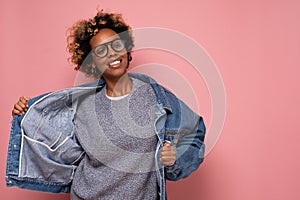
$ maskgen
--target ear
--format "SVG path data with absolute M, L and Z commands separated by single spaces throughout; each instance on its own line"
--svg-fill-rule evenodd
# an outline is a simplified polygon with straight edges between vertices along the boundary
M 131 60 L 132 62 L 132 59 L 131 52 L 128 52 L 127 55 L 128 60 L 127 69 L 129 66 Z
M 132 61 L 132 59 L 131 52 L 128 52 L 127 54 L 128 58 L 128 62 Z

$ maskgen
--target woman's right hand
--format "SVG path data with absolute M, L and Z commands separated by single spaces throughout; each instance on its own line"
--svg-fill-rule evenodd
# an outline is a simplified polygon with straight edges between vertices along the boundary
M 28 97 L 23 96 L 21 97 L 20 97 L 18 102 L 15 104 L 14 105 L 12 112 L 12 116 L 16 115 L 20 115 L 24 114 L 27 111 L 28 105 L 27 101 L 31 99 Z

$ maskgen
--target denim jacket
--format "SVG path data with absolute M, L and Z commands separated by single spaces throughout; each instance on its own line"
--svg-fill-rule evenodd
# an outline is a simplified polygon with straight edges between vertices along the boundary
M 23 116 L 15 116 L 12 121 L 7 157 L 6 180 L 7 186 L 16 186 L 22 188 L 46 192 L 59 193 L 66 193 L 70 192 L 70 188 L 76 168 L 83 157 L 84 151 L 74 134 L 75 130 L 74 119 L 77 108 L 78 98 L 84 95 L 88 95 L 102 88 L 105 84 L 104 79 L 91 83 L 41 95 L 28 101 L 29 109 Z M 196 170 L 203 161 L 205 145 L 204 146 L 205 126 L 202 117 L 196 114 L 170 92 L 158 84 L 151 78 L 145 75 L 139 74 L 128 74 L 130 76 L 151 84 L 157 97 L 157 104 L 155 110 L 155 125 L 158 142 L 156 153 L 156 163 L 158 178 L 160 200 L 166 199 L 166 179 L 175 181 L 186 177 Z M 176 162 L 171 166 L 164 167 L 159 160 L 159 149 L 162 147 L 165 140 L 170 141 L 175 146 L 176 154 Z

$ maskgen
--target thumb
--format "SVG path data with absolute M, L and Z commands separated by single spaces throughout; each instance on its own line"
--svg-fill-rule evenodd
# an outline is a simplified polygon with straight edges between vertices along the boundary
M 171 146 L 171 141 L 165 140 L 164 142 L 164 146 Z
M 32 98 L 28 97 L 24 96 L 24 97 L 26 100 L 30 100 Z

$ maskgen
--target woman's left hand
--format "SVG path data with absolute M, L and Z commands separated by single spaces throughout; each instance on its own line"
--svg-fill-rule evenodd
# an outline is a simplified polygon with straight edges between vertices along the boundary
M 160 153 L 160 159 L 161 163 L 165 166 L 170 166 L 174 164 L 176 160 L 176 152 L 174 148 L 169 142 L 165 142 L 163 147 L 161 148 Z

